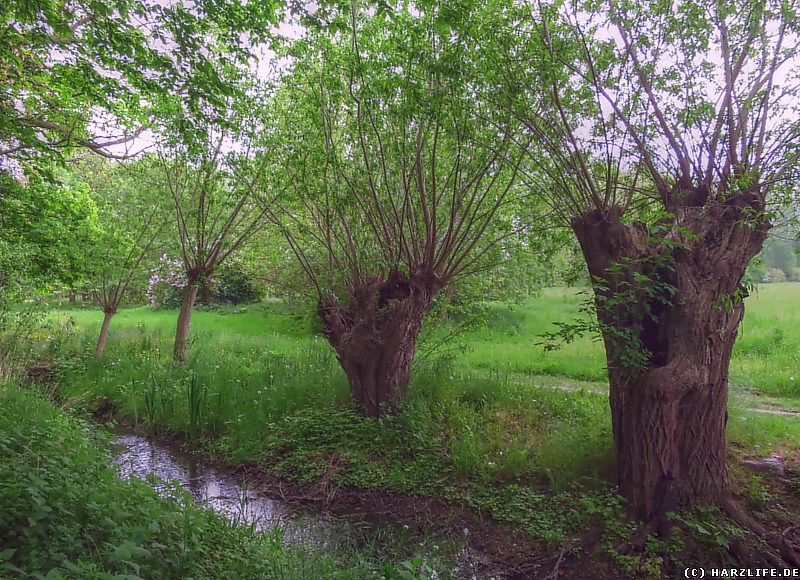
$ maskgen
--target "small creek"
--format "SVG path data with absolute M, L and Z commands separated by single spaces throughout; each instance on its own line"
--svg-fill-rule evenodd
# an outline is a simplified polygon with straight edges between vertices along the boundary
M 200 461 L 194 456 L 179 452 L 144 436 L 126 432 L 119 432 L 114 437 L 116 449 L 113 459 L 121 476 L 126 478 L 133 476 L 146 480 L 151 476 L 156 476 L 149 483 L 163 494 L 173 493 L 175 481 L 193 496 L 196 501 L 242 525 L 253 525 L 259 531 L 273 530 L 277 527 L 285 528 L 288 535 L 287 540 L 291 543 L 304 539 L 302 535 L 294 537 L 298 529 L 317 529 L 326 526 L 325 518 L 312 516 L 295 510 L 290 510 L 288 506 L 258 493 L 249 487 L 244 479 L 237 477 L 234 473 Z
M 377 562 L 386 559 L 402 560 L 417 555 L 424 556 L 438 572 L 434 577 L 478 578 L 482 567 L 480 555 L 471 550 L 465 537 L 460 537 L 451 530 L 437 529 L 434 521 L 429 529 L 415 531 L 399 522 L 386 517 L 337 517 L 307 509 L 300 509 L 278 499 L 270 498 L 249 487 L 244 479 L 233 472 L 199 460 L 195 457 L 143 436 L 120 430 L 114 436 L 113 462 L 123 478 L 134 476 L 147 481 L 162 494 L 174 494 L 176 482 L 199 503 L 242 525 L 252 525 L 260 533 L 281 529 L 284 543 L 316 550 L 336 549 L 337 545 L 366 549 Z

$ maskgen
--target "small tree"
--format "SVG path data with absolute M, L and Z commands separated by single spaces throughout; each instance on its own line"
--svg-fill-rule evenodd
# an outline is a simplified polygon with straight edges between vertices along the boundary
M 101 158 L 83 158 L 65 181 L 69 183 L 79 183 L 88 188 L 97 208 L 97 231 L 92 242 L 85 250 L 85 261 L 90 272 L 87 279 L 93 290 L 95 303 L 100 306 L 104 314 L 95 353 L 97 359 L 103 356 L 108 337 L 111 320 L 121 306 L 126 293 L 134 284 L 142 282 L 147 272 L 146 264 L 155 256 L 158 244 L 163 243 L 163 234 L 169 219 L 169 206 L 165 204 L 166 194 L 157 182 L 153 158 L 146 158 L 127 165 L 111 165 Z
M 415 15 L 408 8 L 397 8 L 388 27 L 383 15 L 367 16 L 355 6 L 332 20 L 339 34 L 312 33 L 289 51 L 297 59 L 277 96 L 275 140 L 277 156 L 272 177 L 289 192 L 279 215 L 274 215 L 315 291 L 323 332 L 334 349 L 350 384 L 353 396 L 370 416 L 378 417 L 383 404 L 395 402 L 408 382 L 418 334 L 433 297 L 442 287 L 482 266 L 481 258 L 501 239 L 514 235 L 523 224 L 516 224 L 501 232 L 491 228 L 498 218 L 511 214 L 520 159 L 512 143 L 517 127 L 514 122 L 490 128 L 476 112 L 484 107 L 462 75 L 471 47 L 436 24 L 434 12 Z
M 188 361 L 188 338 L 192 313 L 199 288 L 208 282 L 216 269 L 266 224 L 270 201 L 263 205 L 253 198 L 251 181 L 259 179 L 260 170 L 248 161 L 247 155 L 223 152 L 224 147 L 234 147 L 224 133 L 209 131 L 208 146 L 200 149 L 192 147 L 177 147 L 161 156 L 162 175 L 173 203 L 176 233 L 179 241 L 181 262 L 186 274 L 186 284 L 183 290 L 174 346 L 174 360 L 185 365 Z

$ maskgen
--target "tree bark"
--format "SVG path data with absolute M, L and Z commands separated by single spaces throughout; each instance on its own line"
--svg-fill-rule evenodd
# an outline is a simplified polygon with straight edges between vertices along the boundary
M 574 218 L 572 224 L 594 283 L 597 314 L 604 340 L 610 384 L 610 403 L 620 491 L 627 498 L 632 516 L 645 520 L 659 518 L 679 505 L 693 502 L 718 503 L 731 495 L 726 462 L 725 428 L 727 420 L 728 374 L 732 349 L 744 311 L 742 280 L 748 263 L 762 247 L 770 224 L 762 218 L 753 218 L 746 202 L 734 200 L 711 207 L 677 207 L 675 222 L 652 233 L 643 223 L 623 224 L 620 211 L 592 212 Z M 631 365 L 631 353 L 646 354 Z
M 198 290 L 197 285 L 190 282 L 183 290 L 182 300 L 177 325 L 174 345 L 173 356 L 174 362 L 182 364 L 188 364 L 189 357 L 188 348 L 188 340 L 191 318 Z
M 397 402 L 409 380 L 418 335 L 425 315 L 437 288 L 433 278 L 426 276 L 409 276 L 394 270 L 387 278 L 374 278 L 354 290 L 346 307 L 341 306 L 335 298 L 321 303 L 318 308 L 323 333 L 334 348 L 350 385 L 353 397 L 370 417 L 379 417 L 384 404 Z
M 95 357 L 98 359 L 102 358 L 104 353 L 107 341 L 111 319 L 117 312 L 113 310 L 104 310 L 104 316 L 96 348 Z

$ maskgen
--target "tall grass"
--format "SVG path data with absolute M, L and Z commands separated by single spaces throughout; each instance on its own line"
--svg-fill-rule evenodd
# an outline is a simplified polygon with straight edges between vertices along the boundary
M 588 297 L 587 290 L 558 288 L 544 290 L 538 297 L 516 304 L 497 303 L 489 305 L 487 318 L 482 326 L 457 338 L 461 348 L 454 364 L 458 372 L 465 373 L 534 377 L 533 382 L 541 382 L 540 377 L 549 376 L 600 385 L 607 381 L 602 343 L 595 337 L 584 337 L 555 351 L 545 352 L 538 343 L 542 334 L 555 330 L 555 322 L 573 321 L 578 314 L 580 303 Z M 792 306 L 800 303 L 800 283 L 764 284 L 746 300 L 746 313 L 734 351 L 730 377 L 734 384 L 777 396 L 800 397 L 800 309 Z M 309 317 L 275 302 L 269 302 L 262 305 L 206 311 L 200 310 L 193 319 L 193 357 L 207 360 L 222 356 L 227 352 L 248 350 L 257 361 L 263 353 L 286 354 L 324 345 L 324 341 L 311 335 Z M 109 355 L 118 359 L 128 355 L 130 341 L 142 341 L 141 350 L 149 350 L 148 343 L 153 341 L 165 349 L 164 337 L 169 337 L 174 331 L 176 312 L 139 307 L 122 311 L 115 317 Z M 102 320 L 102 312 L 83 309 L 55 310 L 54 318 L 71 318 L 79 329 L 95 332 Z M 449 333 L 449 327 L 430 332 L 434 340 Z M 115 354 L 115 346 L 123 349 Z
M 201 417 L 205 404 L 206 389 L 200 381 L 196 372 L 191 374 L 187 387 L 187 397 L 189 416 L 189 435 L 193 440 L 197 437 L 200 426 Z
M 103 398 L 111 402 L 119 416 L 153 432 L 182 435 L 234 462 L 260 460 L 271 453 L 267 441 L 284 451 L 296 445 L 299 455 L 272 455 L 272 459 L 287 465 L 306 463 L 310 474 L 315 459 L 302 456 L 307 433 L 290 434 L 295 417 L 310 416 L 321 426 L 346 413 L 333 432 L 338 445 L 351 447 L 345 436 L 349 423 L 363 426 L 370 434 L 365 441 L 353 437 L 358 452 L 371 448 L 373 457 L 358 460 L 381 462 L 386 458 L 374 441 L 389 441 L 390 448 L 402 440 L 417 440 L 416 452 L 423 448 L 446 459 L 439 467 L 461 478 L 508 481 L 531 476 L 562 483 L 597 470 L 609 455 L 610 443 L 605 397 L 585 392 L 567 393 L 556 389 L 528 387 L 504 378 L 454 373 L 451 365 L 419 365 L 407 397 L 397 417 L 388 417 L 374 427 L 382 430 L 380 435 L 373 434 L 373 423 L 349 410 L 349 388 L 331 349 L 320 339 L 309 337 L 284 339 L 284 348 L 259 351 L 254 348 L 257 337 L 236 342 L 208 338 L 205 347 L 214 357 L 195 353 L 188 368 L 173 366 L 164 336 L 152 333 L 141 323 L 109 349 L 109 356 L 98 362 L 91 355 L 91 335 L 78 336 L 59 366 L 62 383 L 59 395 L 74 408 L 91 408 Z M 576 427 L 584 426 L 580 437 L 575 435 Z
M 560 544 L 566 534 L 589 525 L 597 513 L 615 513 L 613 449 L 601 346 L 588 337 L 551 354 L 536 347 L 537 336 L 551 329 L 554 322 L 573 317 L 581 298 L 572 290 L 547 290 L 539 299 L 517 305 L 493 304 L 485 326 L 459 338 L 464 348 L 447 350 L 448 357 L 418 359 L 409 388 L 397 410 L 376 421 L 363 417 L 352 405 L 346 380 L 328 343 L 311 332 L 307 319 L 273 304 L 252 306 L 238 311 L 202 312 L 194 329 L 189 367 L 174 367 L 170 354 L 170 329 L 177 313 L 136 309 L 120 314 L 103 361 L 91 356 L 99 315 L 84 311 L 61 311 L 55 318 L 76 314 L 78 332 L 58 350 L 59 397 L 74 408 L 91 408 L 104 397 L 113 404 L 118 417 L 155 432 L 180 435 L 208 454 L 236 463 L 255 462 L 268 473 L 300 483 L 317 483 L 435 496 L 458 501 L 525 529 L 547 543 Z M 800 329 L 792 315 L 775 318 L 769 313 L 800 285 L 767 286 L 749 300 L 742 338 L 733 362 L 737 381 L 751 365 L 773 365 L 772 359 L 792 362 L 795 355 L 788 346 L 800 342 Z M 761 417 L 733 410 L 729 431 L 735 448 L 746 453 L 798 445 L 796 430 L 786 424 L 792 417 Z M 755 346 L 777 328 L 784 334 L 779 348 Z M 774 389 L 774 377 L 760 377 L 751 388 Z M 449 329 L 432 329 L 433 340 Z
M 100 361 L 92 361 L 90 354 L 92 338 L 89 334 L 79 335 L 65 352 L 59 367 L 62 383 L 60 396 L 75 408 L 90 408 L 103 397 L 111 402 L 121 416 L 154 432 L 181 434 L 193 439 L 212 439 L 224 435 L 242 450 L 258 441 L 265 425 L 304 407 L 347 401 L 350 395 L 347 384 L 332 353 L 321 339 L 283 337 L 266 345 L 261 337 L 237 340 L 228 335 L 212 340 L 209 335 L 199 336 L 204 342 L 201 348 L 195 348 L 189 367 L 174 366 L 169 355 L 168 341 L 163 334 L 152 333 L 146 324 L 139 324 L 135 330 L 128 329 L 111 344 L 106 357 Z
M 800 283 L 774 283 L 760 286 L 757 292 L 747 299 L 745 317 L 741 326 L 740 336 L 735 345 L 731 371 L 731 380 L 739 385 L 751 388 L 765 394 L 787 397 L 800 398 L 800 307 Z
M 101 321 L 98 313 L 82 310 L 63 311 L 55 317 L 73 316 L 80 331 L 63 349 L 61 397 L 84 409 L 105 398 L 112 402 L 120 416 L 154 431 L 184 435 L 233 461 L 258 460 L 266 455 L 264 441 L 290 428 L 285 422 L 300 413 L 331 413 L 346 406 L 350 399 L 348 386 L 331 348 L 322 338 L 310 333 L 308 319 L 277 303 L 199 313 L 194 329 L 191 362 L 188 369 L 172 365 L 169 346 L 175 312 L 139 308 L 121 312 L 104 360 L 97 362 L 91 356 L 95 326 Z M 466 346 L 445 365 L 436 359 L 419 361 L 400 416 L 383 422 L 405 423 L 390 436 L 429 438 L 455 477 L 490 480 L 541 479 L 560 485 L 579 477 L 606 472 L 612 458 L 606 397 L 586 392 L 569 393 L 545 387 L 568 385 L 602 391 L 605 376 L 602 346 L 588 337 L 555 352 L 545 352 L 535 344 L 539 335 L 553 328 L 553 323 L 574 316 L 583 297 L 573 289 L 550 289 L 534 300 L 515 305 L 493 304 L 485 326 L 460 338 Z M 732 377 L 764 392 L 792 396 L 800 342 L 800 314 L 782 307 L 794 295 L 800 296 L 800 284 L 767 284 L 748 300 L 747 313 L 734 358 Z

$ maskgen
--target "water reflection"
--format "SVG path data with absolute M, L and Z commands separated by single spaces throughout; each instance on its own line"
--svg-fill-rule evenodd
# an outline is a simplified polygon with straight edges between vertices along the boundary
M 431 578 L 479 578 L 478 571 L 483 568 L 480 556 L 469 547 L 465 536 L 459 536 L 446 526 L 431 522 L 429 529 L 412 533 L 408 526 L 386 517 L 332 518 L 323 513 L 301 511 L 282 502 L 262 495 L 250 488 L 245 480 L 234 473 L 201 461 L 190 455 L 178 452 L 140 435 L 126 432 L 116 434 L 113 461 L 122 477 L 136 477 L 146 480 L 163 495 L 178 495 L 176 483 L 191 494 L 194 499 L 239 524 L 254 526 L 259 532 L 279 529 L 286 545 L 300 545 L 319 550 L 335 549 L 342 544 L 362 550 L 367 548 L 378 561 L 401 559 L 422 554 L 426 561 L 437 565 L 438 571 L 431 573 Z
M 259 494 L 248 486 L 246 481 L 235 474 L 201 462 L 191 455 L 183 454 L 157 444 L 145 437 L 129 433 L 115 435 L 117 451 L 114 456 L 114 462 L 122 477 L 135 476 L 144 480 L 153 475 L 152 485 L 163 494 L 175 494 L 175 483 L 179 484 L 198 501 L 235 522 L 245 525 L 254 525 L 258 531 L 272 530 L 277 526 L 283 528 L 287 541 L 294 539 L 310 540 L 307 530 L 313 529 L 318 531 L 320 526 L 327 527 L 328 521 L 322 516 L 313 517 L 308 514 L 294 511 L 277 501 Z

